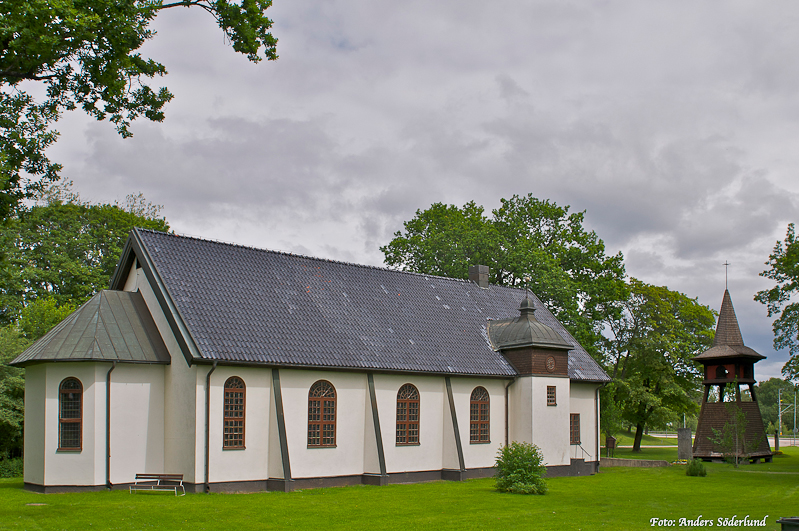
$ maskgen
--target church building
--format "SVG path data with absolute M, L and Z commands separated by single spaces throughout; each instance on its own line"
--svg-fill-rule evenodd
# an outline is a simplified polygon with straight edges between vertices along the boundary
M 550 476 L 595 474 L 599 463 L 599 389 L 610 378 L 533 294 L 520 289 L 489 285 L 487 266 L 474 266 L 467 281 L 307 257 L 139 229 L 132 230 L 109 288 L 94 296 L 11 363 L 26 369 L 24 479 L 28 489 L 44 492 L 113 488 L 132 484 L 136 473 L 182 473 L 189 492 L 291 490 L 309 487 L 460 479 L 491 476 L 498 449 L 512 441 L 530 442 L 541 448 Z

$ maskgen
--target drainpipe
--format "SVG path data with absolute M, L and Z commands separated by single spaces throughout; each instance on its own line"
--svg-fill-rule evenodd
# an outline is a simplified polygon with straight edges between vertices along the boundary
M 505 387 L 505 446 L 508 446 L 509 442 L 509 386 L 516 382 L 517 377 L 515 376 Z
M 204 492 L 206 493 L 210 492 L 209 475 L 209 454 L 210 446 L 209 442 L 210 438 L 209 430 L 210 422 L 210 379 L 217 366 L 217 361 L 214 361 L 211 370 L 207 373 L 206 382 L 205 413 L 205 456 L 204 479 Z
M 115 368 L 118 361 L 114 360 L 107 373 L 106 380 L 106 487 L 109 491 L 112 487 L 110 479 L 110 468 L 111 448 L 110 435 L 111 437 L 110 424 L 111 415 L 110 412 L 111 386 L 110 388 L 111 378 L 111 373 Z
M 595 391 L 595 407 L 596 411 L 595 428 L 596 454 L 597 452 L 596 471 L 598 472 L 601 459 L 600 425 L 600 390 L 608 384 L 606 382 L 599 385 Z

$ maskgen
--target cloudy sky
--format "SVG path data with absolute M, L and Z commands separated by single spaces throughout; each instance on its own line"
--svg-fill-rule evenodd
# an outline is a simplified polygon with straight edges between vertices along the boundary
M 496 1 L 275 0 L 271 9 L 280 60 L 253 65 L 233 51 L 208 15 L 198 10 L 173 9 L 160 15 L 153 27 L 159 32 L 143 51 L 166 66 L 170 74 L 161 80 L 175 95 L 163 124 L 135 123 L 133 139 L 121 140 L 108 123 L 96 123 L 75 112 L 60 122 L 61 139 L 50 152 L 83 198 L 110 202 L 138 192 L 164 207 L 162 212 L 177 233 L 366 264 L 382 265 L 380 249 L 414 212 L 436 202 L 462 205 L 471 199 L 491 210 L 510 195 L 530 193 L 586 213 L 587 226 L 604 239 L 609 253 L 623 252 L 628 273 L 646 282 L 670 286 L 718 310 L 725 286 L 724 261 L 730 261 L 729 286 L 747 345 L 769 357 L 757 365 L 758 378 L 777 376 L 788 354 L 772 350 L 770 320 L 752 295 L 771 284 L 757 275 L 790 221 L 799 221 L 799 96 L 799 3 L 790 1 Z

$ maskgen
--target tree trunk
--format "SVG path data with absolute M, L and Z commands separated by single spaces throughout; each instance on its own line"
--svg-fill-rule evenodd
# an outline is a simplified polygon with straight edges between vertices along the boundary
M 634 440 L 634 443 L 632 451 L 634 453 L 641 453 L 641 443 L 644 430 L 645 426 L 643 423 L 638 423 L 636 426 L 636 432 Z

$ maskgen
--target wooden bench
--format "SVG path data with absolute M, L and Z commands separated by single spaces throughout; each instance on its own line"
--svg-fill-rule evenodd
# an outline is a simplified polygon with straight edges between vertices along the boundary
M 178 488 L 182 491 L 181 496 L 185 495 L 185 489 L 183 485 L 183 474 L 159 474 L 137 473 L 135 477 L 135 483 L 129 487 L 129 493 L 140 490 L 159 491 L 174 491 L 176 496 Z

